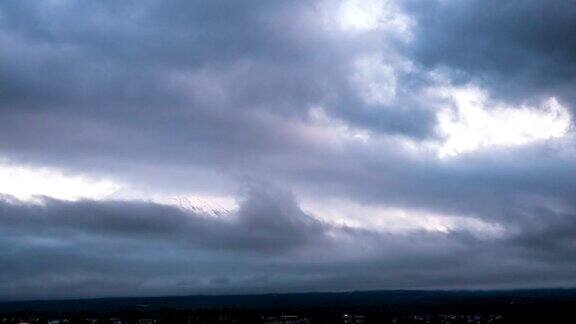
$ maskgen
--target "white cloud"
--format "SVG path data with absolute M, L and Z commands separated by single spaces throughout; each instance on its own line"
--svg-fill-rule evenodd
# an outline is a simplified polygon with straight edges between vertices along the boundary
M 449 87 L 438 89 L 440 94 L 454 103 L 454 107 L 442 109 L 438 114 L 438 129 L 445 140 L 439 149 L 439 157 L 452 157 L 460 154 L 493 147 L 504 147 L 525 145 L 534 142 L 552 139 L 562 138 L 569 132 L 571 124 L 571 116 L 568 109 L 560 104 L 555 97 L 551 97 L 539 107 L 525 106 L 516 107 L 497 102 L 491 101 L 484 90 L 470 86 L 461 88 Z
M 222 196 L 199 194 L 195 194 L 193 195 L 189 195 L 167 196 L 157 195 L 151 198 L 150 200 L 155 203 L 173 206 L 202 215 L 217 217 L 225 217 L 238 211 L 239 206 L 236 198 L 229 196 Z
M 302 202 L 303 208 L 310 213 L 329 223 L 385 233 L 404 234 L 422 231 L 445 233 L 463 231 L 470 233 L 479 238 L 496 238 L 507 234 L 505 229 L 501 224 L 489 222 L 476 218 L 449 215 L 427 212 L 420 210 L 370 205 L 361 204 L 353 201 L 342 199 L 329 199 L 329 201 L 306 200 Z
M 361 32 L 365 32 L 378 29 L 383 29 L 402 36 L 409 40 L 411 36 L 411 30 L 413 23 L 409 16 L 402 12 L 394 1 L 384 0 L 344 0 L 340 5 L 337 11 L 337 20 L 341 29 L 348 31 Z
M 58 170 L 49 168 L 40 168 L 3 163 L 0 166 L 0 194 L 9 195 L 21 200 L 28 201 L 34 201 L 39 196 L 44 196 L 56 199 L 68 200 L 89 199 L 102 199 L 114 193 L 120 186 L 112 181 L 106 180 L 97 180 L 81 175 L 72 175 L 66 174 Z
M 380 55 L 370 55 L 357 59 L 354 63 L 354 73 L 352 77 L 352 81 L 362 99 L 368 104 L 376 104 L 380 105 L 393 103 L 396 97 L 397 85 L 396 72 L 393 66 L 385 63 Z

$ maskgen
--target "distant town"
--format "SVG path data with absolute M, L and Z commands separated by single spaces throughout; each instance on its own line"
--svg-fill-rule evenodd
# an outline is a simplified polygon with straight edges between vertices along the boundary
M 576 289 L 552 290 L 472 291 L 429 291 L 401 290 L 329 293 L 275 294 L 253 295 L 208 295 L 169 297 L 111 298 L 0 302 L 0 324 L 207 324 L 211 323 L 234 324 L 369 324 L 373 323 L 394 324 L 447 324 L 566 323 L 575 323 L 571 320 L 576 318 Z
M 333 314 L 318 318 L 318 314 L 310 316 L 281 314 L 256 316 L 258 315 L 253 313 L 239 313 L 221 311 L 207 311 L 191 314 L 167 314 L 157 315 L 153 318 L 139 318 L 133 315 L 126 315 L 118 317 L 110 316 L 94 317 L 79 315 L 72 315 L 62 318 L 52 318 L 48 316 L 36 315 L 16 315 L 1 318 L 1 324 L 150 324 L 185 323 L 189 324 L 196 323 L 251 323 L 274 324 L 302 324 L 319 323 L 350 324 L 383 323 L 399 324 L 404 323 L 454 324 L 473 324 L 504 323 L 503 315 L 485 314 L 445 314 L 411 315 L 391 316 L 387 318 L 381 315 L 372 317 L 361 314 Z

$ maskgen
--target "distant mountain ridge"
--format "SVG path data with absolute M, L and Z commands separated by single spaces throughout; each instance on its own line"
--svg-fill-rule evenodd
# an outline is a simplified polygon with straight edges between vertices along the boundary
M 129 309 L 147 311 L 153 311 L 165 308 L 178 309 L 192 309 L 222 307 L 235 307 L 253 309 L 272 309 L 330 307 L 380 307 L 388 305 L 440 305 L 445 304 L 480 305 L 484 304 L 503 305 L 511 304 L 576 303 L 576 289 L 534 289 L 530 290 L 467 291 L 411 290 L 368 291 L 358 292 L 324 293 L 263 294 L 259 295 L 225 295 L 213 296 L 205 295 L 174 297 L 97 298 L 93 299 L 22 301 L 8 301 L 0 302 L 0 312 L 35 311 L 70 312 L 82 311 L 105 312 Z

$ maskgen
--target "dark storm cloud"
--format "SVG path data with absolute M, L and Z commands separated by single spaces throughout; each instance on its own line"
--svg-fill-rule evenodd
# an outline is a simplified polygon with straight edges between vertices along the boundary
M 342 41 L 323 31 L 321 21 L 309 17 L 320 10 L 316 4 L 305 1 L 253 3 L 222 2 L 154 1 L 118 3 L 105 1 L 94 4 L 67 2 L 41 3 L 30 1 L 9 1 L 2 4 L 2 49 L 4 58 L 1 63 L 2 136 L 16 139 L 17 143 L 5 143 L 1 148 L 10 158 L 55 164 L 73 163 L 86 158 L 86 147 L 92 147 L 102 162 L 117 164 L 118 158 L 149 162 L 139 154 L 162 156 L 167 163 L 195 162 L 195 158 L 206 156 L 209 162 L 234 160 L 248 154 L 275 154 L 279 146 L 284 153 L 305 154 L 307 144 L 289 124 L 307 122 L 309 107 L 330 103 L 325 109 L 334 109 L 335 115 L 363 127 L 379 132 L 424 138 L 433 130 L 433 113 L 399 100 L 398 107 L 388 107 L 377 113 L 357 98 L 349 83 L 350 66 L 359 52 L 355 45 L 368 41 L 383 42 L 383 38 Z M 192 150 L 195 157 L 187 156 Z
M 3 231 L 8 235 L 16 238 L 34 234 L 26 231 L 36 226 L 38 235 L 61 237 L 106 237 L 130 240 L 147 240 L 163 242 L 174 242 L 185 246 L 203 248 L 276 253 L 287 252 L 300 246 L 321 241 L 325 230 L 323 224 L 303 212 L 298 206 L 290 194 L 270 191 L 250 193 L 235 216 L 229 219 L 215 219 L 189 213 L 177 208 L 149 203 L 126 202 L 120 201 L 98 202 L 86 200 L 74 203 L 45 198 L 42 205 L 31 205 L 16 202 L 10 205 L 9 200 L 3 200 L 2 213 Z M 23 233 L 19 232 L 20 228 L 25 229 Z
M 350 33 L 325 24 L 325 8 L 318 1 L 103 1 L 95 2 L 7 0 L 0 5 L 0 159 L 30 165 L 49 166 L 86 175 L 106 176 L 159 192 L 213 191 L 230 194 L 244 178 L 266 179 L 297 192 L 296 196 L 265 184 L 250 188 L 237 213 L 216 219 L 164 205 L 133 201 L 61 201 L 45 198 L 40 206 L 6 198 L 0 202 L 0 265 L 0 295 L 1 299 L 87 296 L 333 290 L 388 288 L 474 288 L 573 285 L 576 279 L 573 273 L 576 179 L 572 138 L 509 148 L 492 148 L 442 161 L 426 146 L 438 140 L 436 109 L 453 104 L 425 94 L 437 84 L 432 72 L 440 72 L 448 85 L 479 85 L 493 97 L 518 104 L 555 96 L 568 108 L 574 106 L 575 43 L 571 35 L 576 19 L 575 6 L 569 1 L 407 1 L 400 5 L 415 22 L 408 40 L 387 29 Z M 504 234 L 495 238 L 481 238 L 462 229 L 442 233 L 418 231 L 402 235 L 335 225 L 302 209 L 297 202 L 300 197 L 310 200 L 341 198 L 371 207 L 389 207 L 461 217 L 502 226 Z M 367 69 L 367 80 L 356 80 L 355 62 L 366 57 L 376 58 Z M 322 129 L 309 109 L 321 107 L 332 124 Z M 393 93 L 377 100 L 366 100 L 362 86 Z M 348 138 L 351 131 L 367 131 L 371 138 L 367 142 Z M 372 70 L 387 70 L 383 79 L 370 80 Z
M 494 0 L 482 1 L 408 1 L 408 6 L 416 16 L 418 21 L 415 45 L 413 50 L 419 60 L 427 66 L 453 69 L 457 80 L 464 81 L 475 80 L 490 88 L 496 94 L 518 101 L 529 101 L 540 96 L 561 95 L 574 102 L 573 87 L 576 68 L 576 42 L 573 36 L 573 31 L 576 27 L 576 7 L 572 1 L 553 0 L 549 1 L 525 1 L 519 0 L 502 2 Z
M 393 152 L 382 152 L 378 157 L 372 156 L 359 166 L 348 167 L 345 160 L 341 165 L 305 170 L 305 176 L 313 177 L 317 183 L 310 185 L 320 187 L 317 190 L 354 197 L 367 204 L 388 204 L 410 208 L 419 208 L 444 214 L 464 216 L 494 221 L 507 224 L 526 221 L 522 208 L 537 208 L 553 206 L 560 208 L 576 208 L 573 197 L 576 196 L 575 181 L 576 170 L 572 155 L 564 155 L 564 147 L 553 149 L 545 144 L 524 148 L 500 150 L 496 149 L 452 161 L 429 159 L 408 159 Z M 546 223 L 546 214 L 539 217 Z M 328 185 L 322 186 L 325 181 Z
M 572 279 L 569 270 L 573 262 L 557 253 L 558 246 L 568 247 L 574 228 L 558 222 L 538 231 L 564 235 L 556 236 L 527 231 L 494 240 L 481 239 L 465 231 L 443 233 L 421 232 L 390 234 L 326 224 L 303 212 L 290 194 L 272 187 L 258 187 L 245 196 L 237 213 L 217 218 L 169 206 L 143 202 L 95 201 L 70 202 L 44 199 L 42 205 L 25 203 L 4 197 L 0 205 L 1 242 L 0 295 L 3 299 L 128 295 L 333 290 L 391 288 L 435 288 L 514 287 L 532 284 L 537 277 L 540 285 L 561 285 Z M 557 219 L 570 219 L 562 215 L 556 215 Z

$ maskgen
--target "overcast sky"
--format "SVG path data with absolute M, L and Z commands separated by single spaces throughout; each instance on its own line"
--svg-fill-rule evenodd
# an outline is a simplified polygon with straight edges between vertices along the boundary
M 371 289 L 473 289 L 576 287 L 576 135 L 573 123 L 576 105 L 576 2 L 569 0 L 327 0 L 253 1 L 129 0 L 125 1 L 3 0 L 0 4 L 0 300 L 88 297 L 366 290 Z

